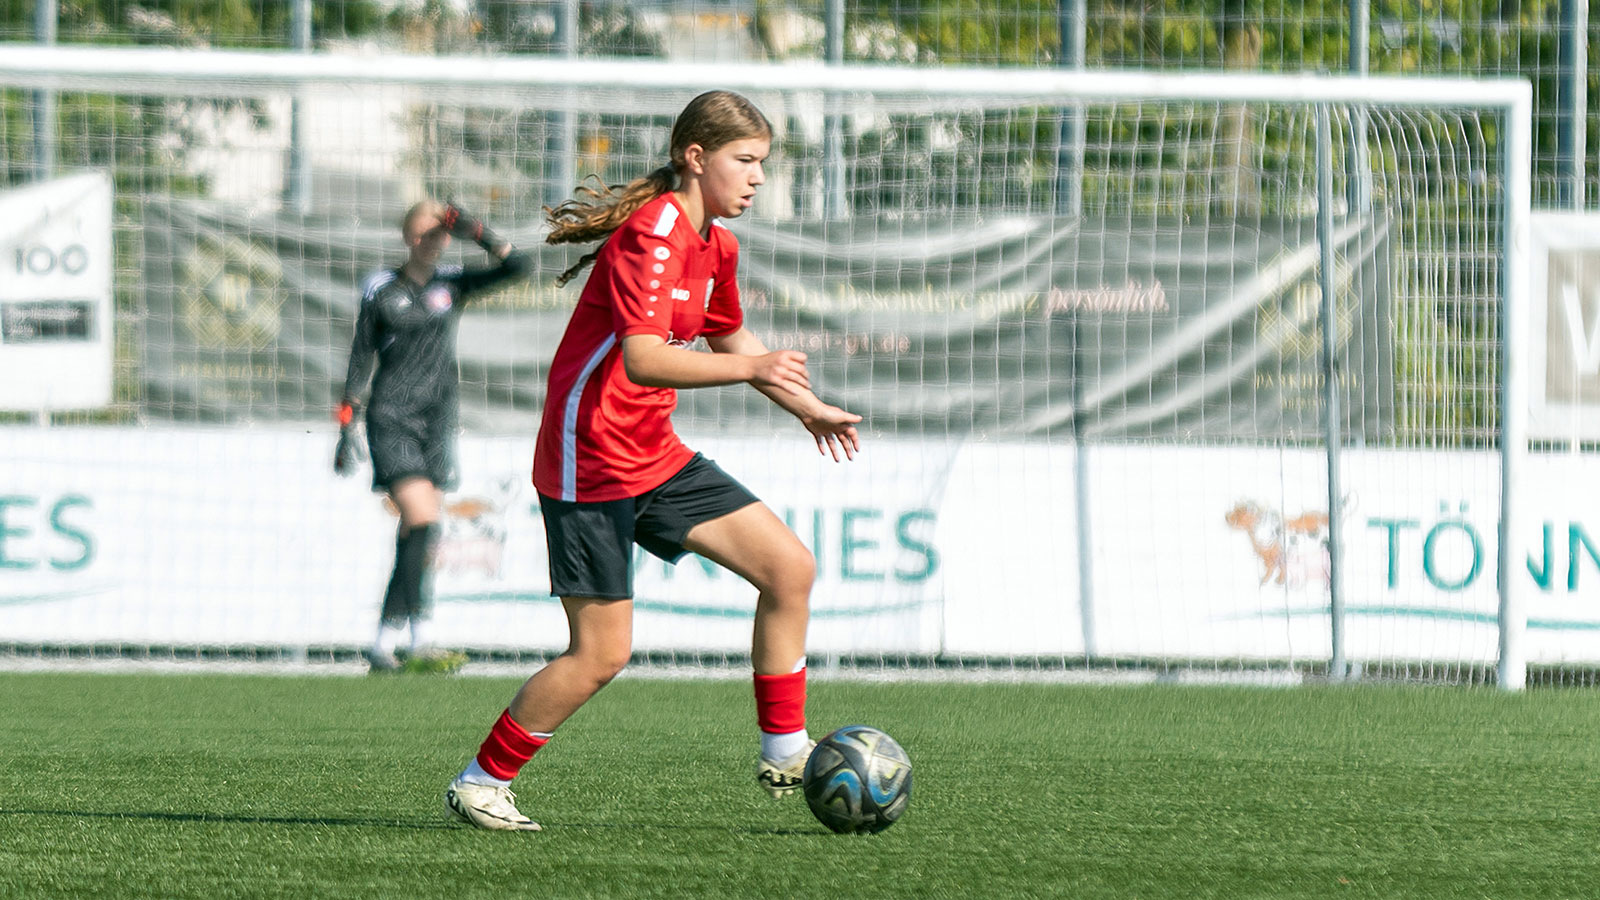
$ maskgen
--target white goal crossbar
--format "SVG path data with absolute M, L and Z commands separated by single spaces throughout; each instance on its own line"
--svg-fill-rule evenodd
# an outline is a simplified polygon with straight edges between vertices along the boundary
M 669 63 L 626 60 L 362 55 L 50 46 L 9 44 L 0 55 L 0 74 L 131 79 L 158 77 L 163 83 L 247 81 L 287 85 L 346 82 L 478 86 L 610 87 L 699 88 L 715 86 L 733 90 L 869 91 L 876 95 L 982 96 L 1020 101 L 1108 100 L 1170 100 L 1380 103 L 1387 106 L 1416 107 L 1456 105 L 1505 109 L 1511 121 L 1531 112 L 1532 88 L 1526 81 L 1312 75 L 1243 75 L 1210 73 L 983 69 L 962 67 L 918 68 L 854 65 L 803 67 L 740 63 Z

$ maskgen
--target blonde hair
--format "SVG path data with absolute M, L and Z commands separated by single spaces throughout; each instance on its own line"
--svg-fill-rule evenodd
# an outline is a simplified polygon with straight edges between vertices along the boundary
M 412 229 L 418 219 L 427 216 L 438 218 L 442 217 L 445 208 L 443 204 L 434 200 L 423 200 L 412 205 L 403 216 L 400 225 L 402 236 L 409 242 L 412 236 Z
M 687 147 L 698 143 L 708 154 L 734 141 L 756 138 L 771 139 L 773 131 L 770 122 L 746 97 L 730 91 L 709 91 L 694 98 L 677 118 L 671 134 L 669 163 L 625 185 L 607 185 L 595 177 L 598 187 L 580 185 L 574 192 L 580 196 L 545 210 L 551 230 L 545 241 L 551 244 L 580 243 L 607 238 L 641 207 L 674 188 L 685 165 Z M 558 287 L 565 285 L 598 257 L 600 246 L 579 259 L 555 281 Z

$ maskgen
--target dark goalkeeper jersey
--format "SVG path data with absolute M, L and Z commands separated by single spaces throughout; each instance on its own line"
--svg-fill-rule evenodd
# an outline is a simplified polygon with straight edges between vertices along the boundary
M 467 270 L 458 265 L 439 266 L 427 284 L 419 286 L 402 275 L 400 268 L 377 271 L 365 280 L 343 396 L 351 400 L 359 398 L 370 377 L 372 386 L 367 415 L 388 418 L 455 415 L 458 386 L 455 339 L 458 317 L 467 298 L 527 272 L 532 261 L 526 253 L 512 253 L 495 268 Z

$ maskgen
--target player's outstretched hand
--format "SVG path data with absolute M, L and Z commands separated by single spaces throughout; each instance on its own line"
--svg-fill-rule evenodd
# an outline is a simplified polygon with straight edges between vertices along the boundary
M 802 422 L 815 438 L 820 454 L 830 454 L 837 463 L 841 458 L 853 460 L 854 456 L 861 448 L 856 424 L 862 421 L 862 416 L 848 412 L 836 406 L 824 405 L 817 411 L 802 418 Z
M 809 372 L 806 366 L 806 354 L 791 350 L 779 350 L 755 358 L 755 372 L 750 381 L 752 385 L 773 387 L 797 395 L 810 388 Z

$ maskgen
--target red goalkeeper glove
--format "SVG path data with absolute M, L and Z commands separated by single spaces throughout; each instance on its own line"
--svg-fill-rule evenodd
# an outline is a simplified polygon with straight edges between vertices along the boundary
M 456 238 L 473 240 L 487 252 L 494 253 L 506 243 L 484 225 L 482 221 L 466 213 L 452 202 L 447 204 L 441 218 L 441 223 L 445 230 Z

